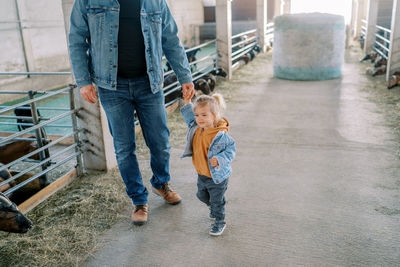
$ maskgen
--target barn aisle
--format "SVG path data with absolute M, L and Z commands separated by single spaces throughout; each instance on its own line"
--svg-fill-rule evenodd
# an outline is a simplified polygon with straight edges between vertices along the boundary
M 385 119 L 364 88 L 369 82 L 364 73 L 364 67 L 358 63 L 358 53 L 348 51 L 342 79 L 316 82 L 299 82 L 273 79 L 270 54 L 261 56 L 246 66 L 248 75 L 235 75 L 233 83 L 241 86 L 239 91 L 231 98 L 226 116 L 232 124 L 231 133 L 237 144 L 237 153 L 227 195 L 227 228 L 221 237 L 211 237 L 208 233 L 209 228 L 208 209 L 195 198 L 196 180 L 190 159 L 179 160 L 183 145 L 173 146 L 171 166 L 174 187 L 183 197 L 182 205 L 170 206 L 154 195 L 149 196 L 150 211 L 148 224 L 141 227 L 130 226 L 128 213 L 118 224 L 114 226 L 99 244 L 99 248 L 87 262 L 85 266 L 286 266 L 295 265 L 318 266 L 394 266 L 400 262 L 400 190 L 399 174 L 400 162 L 397 153 L 398 141 L 391 130 L 384 124 Z

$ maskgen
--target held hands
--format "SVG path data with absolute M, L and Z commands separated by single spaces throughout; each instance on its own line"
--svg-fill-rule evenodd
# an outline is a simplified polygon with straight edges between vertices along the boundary
M 82 97 L 83 98 L 88 102 L 93 104 L 96 103 L 97 98 L 96 93 L 95 87 L 91 84 L 84 86 L 80 88 L 80 93 Z
M 96 94 L 96 90 L 92 84 L 90 84 L 80 88 L 80 92 L 82 97 L 88 102 L 93 104 L 96 103 L 97 98 Z M 193 83 L 184 83 L 186 84 L 182 84 L 183 98 L 184 105 L 190 103 L 191 98 L 194 96 L 194 87 Z
M 216 157 L 214 157 L 210 159 L 210 163 L 212 167 L 215 167 L 219 165 L 218 161 Z
M 192 83 L 184 83 L 186 84 L 182 84 L 183 102 L 185 104 L 189 104 L 191 100 L 194 95 L 194 84 Z

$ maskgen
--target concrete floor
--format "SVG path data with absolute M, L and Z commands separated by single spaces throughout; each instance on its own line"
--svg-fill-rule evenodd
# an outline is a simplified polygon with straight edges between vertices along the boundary
M 352 54 L 344 66 L 342 79 L 317 82 L 295 82 L 272 78 L 272 69 L 270 59 L 261 64 L 263 75 L 243 78 L 252 81 L 252 86 L 246 84 L 234 98 L 226 114 L 232 124 L 231 133 L 237 143 L 237 153 L 227 195 L 227 227 L 222 237 L 212 237 L 208 235 L 209 226 L 208 209 L 195 198 L 196 180 L 190 159 L 178 160 L 182 147 L 172 148 L 172 163 L 171 167 L 174 187 L 184 198 L 183 204 L 176 206 L 165 205 L 162 200 L 153 195 L 149 197 L 150 215 L 148 224 L 141 227 L 130 226 L 128 214 L 107 234 L 98 251 L 87 261 L 86 266 L 289 266 L 297 265 L 314 266 L 400 266 L 400 186 L 399 173 L 400 161 L 396 154 L 398 142 L 390 130 L 383 125 L 384 118 L 377 111 L 376 105 L 367 100 L 367 93 L 360 89 L 368 82 L 356 57 Z

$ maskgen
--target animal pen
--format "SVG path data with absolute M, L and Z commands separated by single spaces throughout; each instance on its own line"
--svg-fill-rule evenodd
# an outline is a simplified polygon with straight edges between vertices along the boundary
M 360 28 L 359 32 L 355 31 L 355 34 L 359 35 L 360 44 L 366 54 L 363 60 L 370 59 L 374 66 L 367 71 L 373 76 L 380 75 L 386 75 L 387 87 L 390 89 L 397 85 L 399 85 L 400 81 L 399 62 L 400 58 L 398 57 L 399 49 L 399 36 L 400 8 L 398 1 L 384 0 L 380 1 L 374 0 L 367 0 L 367 7 L 363 16 L 359 14 L 360 18 L 359 19 Z M 358 11 L 363 8 L 357 7 Z
M 0 188 L 7 186 L 4 194 L 12 199 L 17 193 L 24 194 L 24 189 L 35 183 L 38 187 L 34 193 L 30 190 L 30 198 L 18 203 L 21 211 L 25 213 L 29 211 L 77 177 L 81 174 L 85 168 L 84 153 L 95 153 L 92 148 L 96 145 L 84 134 L 90 131 L 83 125 L 79 125 L 79 119 L 83 116 L 81 107 L 77 107 L 75 94 L 77 89 L 75 85 L 70 85 L 64 88 L 53 91 L 30 91 L 24 92 L 2 91 L 0 94 L 18 94 L 29 99 L 24 99 L 15 104 L 0 106 L 0 130 L 0 145 L 3 153 L 20 143 L 29 147 L 29 151 L 11 151 L 12 157 L 7 158 L 0 167 L 0 171 L 10 170 L 10 177 L 0 181 Z M 219 67 L 217 51 L 218 41 L 214 39 L 194 47 L 185 49 L 192 72 L 195 89 L 209 95 L 214 89 L 217 76 L 225 76 L 224 71 Z M 253 29 L 236 35 L 232 37 L 232 57 L 233 67 L 236 69 L 252 60 L 261 50 L 258 44 L 257 30 Z M 169 69 L 164 56 L 165 69 L 164 78 L 164 85 L 165 107 L 169 109 L 175 109 L 181 96 L 181 87 L 173 70 Z M 0 73 L 0 75 L 30 75 L 71 75 L 70 72 L 22 72 L 18 73 Z M 268 37 L 272 38 L 273 24 L 268 24 Z M 56 134 L 50 134 L 54 128 L 58 129 Z M 139 121 L 135 115 L 135 124 L 139 126 Z M 61 101 L 55 102 L 54 99 L 64 99 Z M 4 132 L 4 127 L 8 127 L 8 131 Z
M 81 156 L 85 148 L 79 134 L 85 130 L 77 127 L 77 115 L 79 111 L 75 106 L 73 91 L 75 86 L 71 85 L 57 91 L 43 92 L 34 91 L 22 92 L 14 92 L 2 91 L 1 94 L 23 94 L 28 95 L 29 99 L 13 105 L 0 107 L 0 119 L 3 120 L 0 125 L 14 125 L 20 127 L 20 131 L 12 132 L 1 132 L 4 136 L 0 137 L 1 154 L 8 157 L 1 159 L 4 165 L 0 166 L 0 172 L 10 168 L 12 176 L 0 182 L 0 187 L 9 184 L 10 188 L 3 193 L 9 197 L 16 193 L 29 187 L 31 183 L 39 181 L 38 187 L 34 190 L 39 192 L 19 205 L 22 212 L 26 212 L 31 209 L 81 173 L 83 168 Z M 43 102 L 59 96 L 66 96 L 69 101 L 69 107 L 40 107 Z M 46 129 L 52 127 L 70 129 L 69 133 L 50 138 L 46 133 Z M 65 165 L 71 161 L 75 162 L 58 175 L 49 176 L 50 172 Z M 54 124 L 65 118 L 69 118 L 71 124 Z M 45 117 L 38 114 L 44 111 L 51 111 L 52 116 Z M 18 110 L 25 111 L 25 116 L 13 115 Z

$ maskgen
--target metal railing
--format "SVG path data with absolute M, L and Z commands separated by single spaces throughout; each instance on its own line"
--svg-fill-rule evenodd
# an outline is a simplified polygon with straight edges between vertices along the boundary
M 373 50 L 377 52 L 380 55 L 387 60 L 388 59 L 390 43 L 390 38 L 391 30 L 380 26 L 376 24 L 375 31 L 375 39 L 373 47 Z
M 361 19 L 361 23 L 360 36 L 361 38 L 365 38 L 367 29 L 366 26 L 367 28 L 367 22 L 364 18 L 362 21 Z
M 15 123 L 15 125 L 25 126 L 20 131 L 12 133 L 5 137 L 0 137 L 0 147 L 6 150 L 6 146 L 14 142 L 25 141 L 36 142 L 38 148 L 0 167 L 0 171 L 11 168 L 22 169 L 11 177 L 5 180 L 0 182 L 0 187 L 16 180 L 22 176 L 41 167 L 41 171 L 36 171 L 27 179 L 21 182 L 4 192 L 5 195 L 9 195 L 42 176 L 47 182 L 49 172 L 62 165 L 74 159 L 76 164 L 72 169 L 76 167 L 78 175 L 82 173 L 82 161 L 81 157 L 82 151 L 79 133 L 84 129 L 79 129 L 77 125 L 77 114 L 79 111 L 75 106 L 73 91 L 76 87 L 72 85 L 56 91 L 46 92 L 37 92 L 33 91 L 23 92 L 29 96 L 29 99 L 13 105 L 7 106 L 0 106 L 0 119 L 10 120 L 29 119 L 32 123 Z M 55 122 L 68 117 L 72 120 L 71 125 L 62 125 L 62 127 L 72 128 L 72 132 L 66 134 L 55 140 L 51 141 L 47 138 L 44 128 L 51 126 L 61 127 L 61 125 L 54 125 Z M 41 103 L 66 94 L 69 98 L 69 108 L 51 107 L 40 107 Z M 49 150 L 54 148 L 59 143 L 71 137 L 74 139 L 74 143 L 62 149 L 53 153 Z M 47 117 L 39 116 L 38 110 L 55 110 L 63 113 L 54 115 L 48 113 Z M 17 116 L 11 115 L 17 109 L 27 110 L 32 115 Z M 0 94 L 22 94 L 22 92 L 8 92 L 2 91 Z M 59 174 L 51 178 L 52 183 L 62 176 Z M 39 160 L 34 160 L 29 158 L 39 155 Z M 22 136 L 33 133 L 34 137 L 24 137 Z M 35 97 L 37 95 L 41 96 Z
M 232 60 L 233 64 L 244 55 L 248 53 L 257 45 L 258 41 L 257 34 L 257 30 L 255 29 L 251 29 L 253 30 L 246 31 L 233 36 L 232 37 Z
M 274 36 L 274 23 L 272 22 L 267 24 L 266 23 L 266 28 L 265 33 L 266 41 L 270 43 L 270 45 L 271 47 L 273 42 Z
M 185 49 L 185 51 L 187 54 L 191 52 L 195 54 L 195 60 L 189 62 L 192 72 L 192 76 L 193 82 L 200 78 L 204 76 L 217 69 L 217 40 L 215 39 L 210 41 L 191 48 Z M 167 99 L 171 94 L 176 93 L 182 88 L 178 80 L 174 81 L 174 82 L 164 85 L 164 95 Z M 171 100 L 165 102 L 165 106 L 167 107 L 173 104 L 178 101 L 181 97 L 177 97 Z M 164 79 L 171 75 L 175 75 L 173 70 L 169 70 L 164 73 Z M 201 51 L 206 49 L 207 47 L 209 51 Z M 166 60 L 165 55 L 163 58 L 164 62 Z M 197 56 L 200 54 L 201 57 Z

